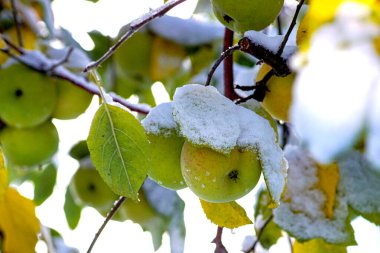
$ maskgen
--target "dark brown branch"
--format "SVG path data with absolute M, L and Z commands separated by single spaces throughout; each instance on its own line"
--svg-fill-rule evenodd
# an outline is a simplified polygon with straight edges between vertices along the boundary
M 154 10 L 153 10 L 146 14 L 134 20 L 129 24 L 129 28 L 121 38 L 111 47 L 108 50 L 105 54 L 96 61 L 91 63 L 84 68 L 83 72 L 88 72 L 91 68 L 96 68 L 100 65 L 112 55 L 122 44 L 136 32 L 141 28 L 150 22 L 154 19 L 162 16 L 174 7 L 187 0 L 169 0 L 168 2 Z
M 223 62 L 224 74 L 224 95 L 228 98 L 232 100 L 239 98 L 239 96 L 235 93 L 234 86 L 233 64 L 233 56 L 231 53 L 229 56 L 225 58 Z M 234 32 L 227 28 L 225 28 L 224 38 L 223 51 L 227 50 L 229 48 L 233 45 L 233 42 Z
M 251 99 L 254 99 L 260 102 L 262 102 L 264 99 L 266 92 L 269 91 L 267 87 L 267 83 L 271 77 L 275 75 L 275 74 L 272 68 L 264 77 L 264 78 L 256 83 L 256 85 L 252 86 L 251 87 L 252 90 L 256 90 L 255 91 L 252 95 L 250 95 L 244 98 L 242 98 L 236 101 L 236 104 L 239 104 L 247 101 Z M 249 86 L 247 87 L 245 87 L 244 90 L 249 90 Z
M 213 239 L 212 243 L 215 243 L 216 245 L 216 247 L 214 253 L 228 253 L 228 252 L 222 242 L 222 239 L 223 227 L 218 226 L 217 231 L 216 237 Z
M 301 8 L 304 2 L 304 0 L 300 0 L 298 4 L 294 15 L 291 23 L 288 30 L 287 31 L 283 40 L 276 54 L 277 56 L 281 56 L 288 40 L 290 36 L 290 35 L 294 28 L 296 24 L 297 18 L 299 14 Z
M 124 203 L 127 197 L 121 196 L 115 203 L 111 210 L 110 211 L 107 215 L 103 223 L 95 235 L 87 251 L 87 253 L 90 253 L 92 250 L 97 240 L 104 229 L 108 223 L 121 206 Z
M 255 252 L 255 249 L 260 240 L 261 237 L 265 229 L 270 222 L 273 218 L 273 215 L 271 215 L 265 222 L 261 228 L 259 230 L 257 234 L 257 238 L 256 240 L 251 247 L 251 248 L 244 252 L 247 253 Z
M 265 47 L 265 45 L 256 44 L 247 37 L 243 37 L 238 43 L 239 47 L 240 45 L 240 50 L 253 56 L 259 60 L 263 61 L 267 64 L 271 66 L 277 76 L 285 76 L 290 75 L 291 71 L 287 63 L 287 59 L 284 58 L 278 55 Z
M 38 72 L 54 77 L 65 80 L 81 88 L 94 95 L 101 96 L 100 92 L 97 86 L 93 83 L 88 80 L 84 77 L 73 73 L 68 70 L 62 66 L 56 66 L 52 68 L 56 63 L 42 55 L 36 56 L 31 55 L 30 57 L 34 57 L 32 61 L 25 56 L 31 53 L 20 48 L 13 44 L 13 43 L 3 36 L 1 36 L 9 48 L 15 49 L 21 56 L 16 55 L 12 53 L 8 48 L 0 49 L 1 52 L 5 53 L 19 62 L 32 69 Z M 150 110 L 149 106 L 133 104 L 116 94 L 111 92 L 109 94 L 115 102 L 117 102 L 129 109 L 136 112 L 143 114 L 148 114 Z
M 209 73 L 208 72 L 208 77 L 206 81 L 205 86 L 209 86 L 211 82 L 212 77 L 217 68 L 223 60 L 229 56 L 235 51 L 240 50 L 240 46 L 239 45 L 235 45 L 222 52 L 222 53 L 220 56 L 213 65 Z

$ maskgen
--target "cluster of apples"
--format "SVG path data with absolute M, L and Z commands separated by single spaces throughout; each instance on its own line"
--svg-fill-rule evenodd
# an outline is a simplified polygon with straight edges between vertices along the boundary
M 185 133 L 186 129 L 180 127 L 178 112 L 173 111 L 173 102 L 159 104 L 153 109 L 142 122 L 149 140 L 152 165 L 148 171 L 148 176 L 162 186 L 174 190 L 179 190 L 188 187 L 200 198 L 209 202 L 220 203 L 232 201 L 244 196 L 256 186 L 262 171 L 262 156 L 254 149 L 245 148 L 237 145 L 226 153 L 213 147 L 206 143 L 202 144 L 197 143 Z M 278 139 L 276 124 L 272 117 L 257 103 L 253 105 L 245 105 L 246 109 L 253 111 L 256 116 L 267 122 L 267 126 L 273 134 L 273 142 Z M 198 90 L 202 93 L 208 93 L 210 89 L 199 85 L 185 85 L 183 89 L 189 88 Z M 211 118 L 208 126 L 197 122 L 200 128 L 208 129 L 217 128 L 217 124 Z M 195 109 L 186 116 L 195 119 L 201 117 Z M 202 103 L 202 101 L 193 101 L 195 105 Z M 190 126 L 190 131 L 198 131 Z M 225 137 L 219 137 L 223 142 Z M 195 100 L 198 95 L 194 92 Z M 213 88 L 210 93 L 215 93 Z
M 60 119 L 71 119 L 75 118 L 84 112 L 89 105 L 92 99 L 92 95 L 81 89 L 65 81 L 54 79 L 30 69 L 19 63 L 4 64 L 0 72 L 0 145 L 9 166 L 20 167 L 32 167 L 42 165 L 49 161 L 56 152 L 58 147 L 59 139 L 58 133 L 56 128 L 52 121 L 53 118 Z

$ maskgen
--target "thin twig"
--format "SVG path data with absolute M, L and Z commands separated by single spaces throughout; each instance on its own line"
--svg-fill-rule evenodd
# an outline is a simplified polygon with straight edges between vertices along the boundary
M 187 0 L 169 0 L 165 4 L 134 20 L 129 24 L 129 28 L 119 40 L 111 47 L 108 50 L 105 54 L 96 61 L 91 63 L 84 68 L 83 72 L 88 72 L 91 68 L 96 68 L 100 65 L 112 55 L 122 44 L 136 32 L 141 28 L 150 22 L 154 19 L 162 16 L 174 7 Z
M 289 235 L 288 233 L 287 236 L 287 237 L 290 249 L 290 252 L 293 253 L 293 244 L 290 236 Z
M 270 222 L 273 218 L 273 215 L 271 215 L 265 222 L 263 225 L 259 230 L 257 234 L 257 238 L 256 240 L 251 247 L 251 248 L 244 252 L 246 253 L 255 252 L 255 249 L 260 240 L 261 237 L 265 229 Z
M 248 96 L 244 98 L 241 98 L 235 102 L 237 103 L 235 104 L 239 104 L 247 101 L 251 99 L 254 99 L 260 102 L 262 102 L 264 99 L 266 92 L 269 91 L 267 87 L 267 83 L 271 77 L 275 75 L 275 73 L 273 69 L 271 69 L 261 80 L 256 83 L 256 84 L 257 85 L 251 86 L 253 91 L 254 89 L 255 91 L 253 94 Z M 248 88 L 249 87 L 245 88 L 247 90 Z
M 227 249 L 225 247 L 222 242 L 222 239 L 223 227 L 218 226 L 217 231 L 216 237 L 213 239 L 212 243 L 215 243 L 216 245 L 216 247 L 214 253 L 228 253 Z
M 17 9 L 16 7 L 15 0 L 11 0 L 10 2 L 11 4 L 13 19 L 15 24 L 17 37 L 17 41 L 19 46 L 22 47 L 24 46 L 22 35 L 20 27 L 20 23 L 18 17 Z
M 280 15 L 277 17 L 277 24 L 278 34 L 281 35 L 283 34 L 282 27 L 282 23 Z
M 107 215 L 103 223 L 95 235 L 87 251 L 87 253 L 90 253 L 92 250 L 94 246 L 100 235 L 108 223 L 114 215 L 118 210 L 123 203 L 125 202 L 126 198 L 127 197 L 121 196 L 115 203 L 111 210 L 110 211 Z
M 209 73 L 208 72 L 208 77 L 206 81 L 205 86 L 209 86 L 211 82 L 211 80 L 217 68 L 223 60 L 229 56 L 235 51 L 240 50 L 240 46 L 239 45 L 235 45 L 235 46 L 230 47 L 226 50 L 222 52 L 220 56 L 213 65 Z
M 48 71 L 52 71 L 57 67 L 62 65 L 67 62 L 68 62 L 69 59 L 74 49 L 73 47 L 69 47 L 69 48 L 63 59 L 62 59 L 56 63 L 52 65 Z
M 276 54 L 277 56 L 281 56 L 288 40 L 292 31 L 293 31 L 295 24 L 296 26 L 297 18 L 298 16 L 301 8 L 304 2 L 304 0 L 300 0 L 298 4 L 294 15 L 291 23 L 279 48 Z

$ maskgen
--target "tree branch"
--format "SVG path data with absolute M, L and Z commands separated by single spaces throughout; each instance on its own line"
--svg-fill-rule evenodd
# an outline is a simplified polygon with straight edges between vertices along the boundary
M 121 196 L 115 203 L 111 210 L 110 211 L 107 215 L 103 223 L 95 235 L 87 251 L 87 253 L 90 253 L 92 250 L 97 240 L 104 229 L 108 223 L 121 206 L 124 203 L 127 197 Z
M 251 248 L 244 252 L 247 253 L 255 252 L 255 249 L 265 229 L 270 222 L 273 218 L 273 213 L 265 222 L 261 228 L 260 228 L 258 232 L 256 241 L 255 241 L 251 247 Z
M 10 1 L 12 10 L 13 20 L 15 24 L 16 31 L 17 37 L 17 41 L 19 46 L 22 47 L 24 46 L 22 35 L 20 27 L 20 23 L 19 20 L 16 6 L 15 1 L 16 0 L 12 0 Z
M 54 77 L 65 80 L 85 90 L 90 93 L 95 95 L 100 96 L 100 92 L 96 85 L 88 80 L 83 76 L 73 73 L 61 65 L 57 65 L 57 62 L 47 58 L 47 57 L 38 51 L 28 51 L 16 46 L 6 38 L 3 36 L 1 36 L 7 45 L 9 47 L 17 51 L 20 55 L 16 55 L 6 49 L 1 49 L 2 52 L 7 54 L 11 57 L 15 59 L 26 66 L 38 72 Z M 148 114 L 151 108 L 147 105 L 139 105 L 131 103 L 120 96 L 112 92 L 108 94 L 113 98 L 114 101 L 119 103 L 131 110 L 143 114 Z M 62 64 L 62 60 L 58 62 Z
M 214 253 L 228 253 L 228 252 L 222 242 L 222 239 L 223 227 L 218 226 L 217 231 L 216 237 L 213 239 L 212 243 L 215 243 L 216 245 L 216 247 Z
M 233 55 L 231 54 L 225 58 L 223 62 L 224 68 L 224 95 L 228 98 L 232 100 L 239 98 L 239 96 L 235 93 L 234 89 L 234 85 L 233 64 Z M 231 47 L 233 43 L 234 32 L 227 28 L 225 28 L 223 51 L 225 51 Z
M 108 50 L 105 54 L 96 61 L 91 63 L 84 68 L 83 72 L 88 72 L 91 68 L 96 68 L 100 65 L 112 55 L 122 44 L 136 32 L 141 28 L 147 24 L 154 19 L 162 16 L 174 7 L 179 4 L 187 0 L 169 0 L 168 2 L 154 10 L 153 10 L 138 18 L 134 20 L 129 24 L 129 28 L 121 38 L 111 47 Z

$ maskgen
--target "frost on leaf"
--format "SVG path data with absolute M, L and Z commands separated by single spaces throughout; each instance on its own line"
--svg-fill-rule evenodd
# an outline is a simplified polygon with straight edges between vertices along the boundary
M 249 149 L 258 153 L 258 156 L 261 162 L 263 175 L 270 195 L 272 199 L 272 205 L 276 205 L 279 201 L 285 185 L 286 172 L 287 168 L 287 162 L 284 157 L 282 150 L 276 142 L 276 134 L 268 122 L 269 121 L 250 110 L 239 106 L 237 108 L 237 115 L 239 116 L 240 130 L 240 134 L 237 142 L 237 146 L 242 149 Z
M 180 134 L 190 142 L 196 145 L 206 146 L 223 153 L 229 153 L 235 146 L 240 132 L 238 118 L 236 111 L 236 105 L 231 101 L 219 93 L 216 88 L 209 86 L 204 86 L 196 84 L 189 84 L 177 89 L 174 95 L 173 104 L 173 113 L 174 119 L 179 126 Z
M 141 122 L 146 132 L 149 134 L 168 136 L 172 135 L 172 134 L 177 132 L 178 128 L 176 123 L 174 120 L 172 112 L 173 111 L 172 102 L 164 103 L 158 105 L 150 111 L 148 115 Z
M 303 241 L 315 238 L 321 238 L 330 243 L 343 243 L 347 244 L 352 243 L 351 227 L 347 224 L 348 208 L 345 197 L 342 191 L 338 188 L 336 192 L 334 207 L 331 219 L 326 214 L 325 206 L 328 198 L 320 187 L 320 180 L 318 177 L 318 168 L 314 160 L 311 159 L 309 154 L 297 146 L 290 146 L 288 145 L 285 150 L 285 156 L 289 163 L 286 191 L 278 208 L 274 210 L 274 222 L 299 240 Z
M 380 216 L 380 203 L 379 199 L 380 185 L 380 175 L 359 152 L 353 152 L 345 159 L 339 162 L 341 180 L 342 182 L 342 187 L 346 194 L 349 205 L 358 212 L 364 216 L 369 215 L 375 215 Z
M 310 42 L 309 52 L 301 55 L 306 63 L 302 66 L 296 66 L 297 72 L 293 93 L 293 102 L 290 113 L 291 120 L 302 141 L 306 144 L 312 155 L 321 163 L 328 163 L 349 150 L 357 141 L 360 134 L 367 123 L 368 117 L 373 117 L 368 114 L 368 109 L 374 106 L 372 94 L 380 76 L 380 63 L 378 55 L 373 44 L 373 39 L 380 34 L 379 28 L 370 20 L 370 9 L 358 3 L 350 2 L 341 5 L 337 10 L 334 22 L 327 23 L 314 32 Z M 354 62 L 360 62 L 360 64 L 351 64 Z

